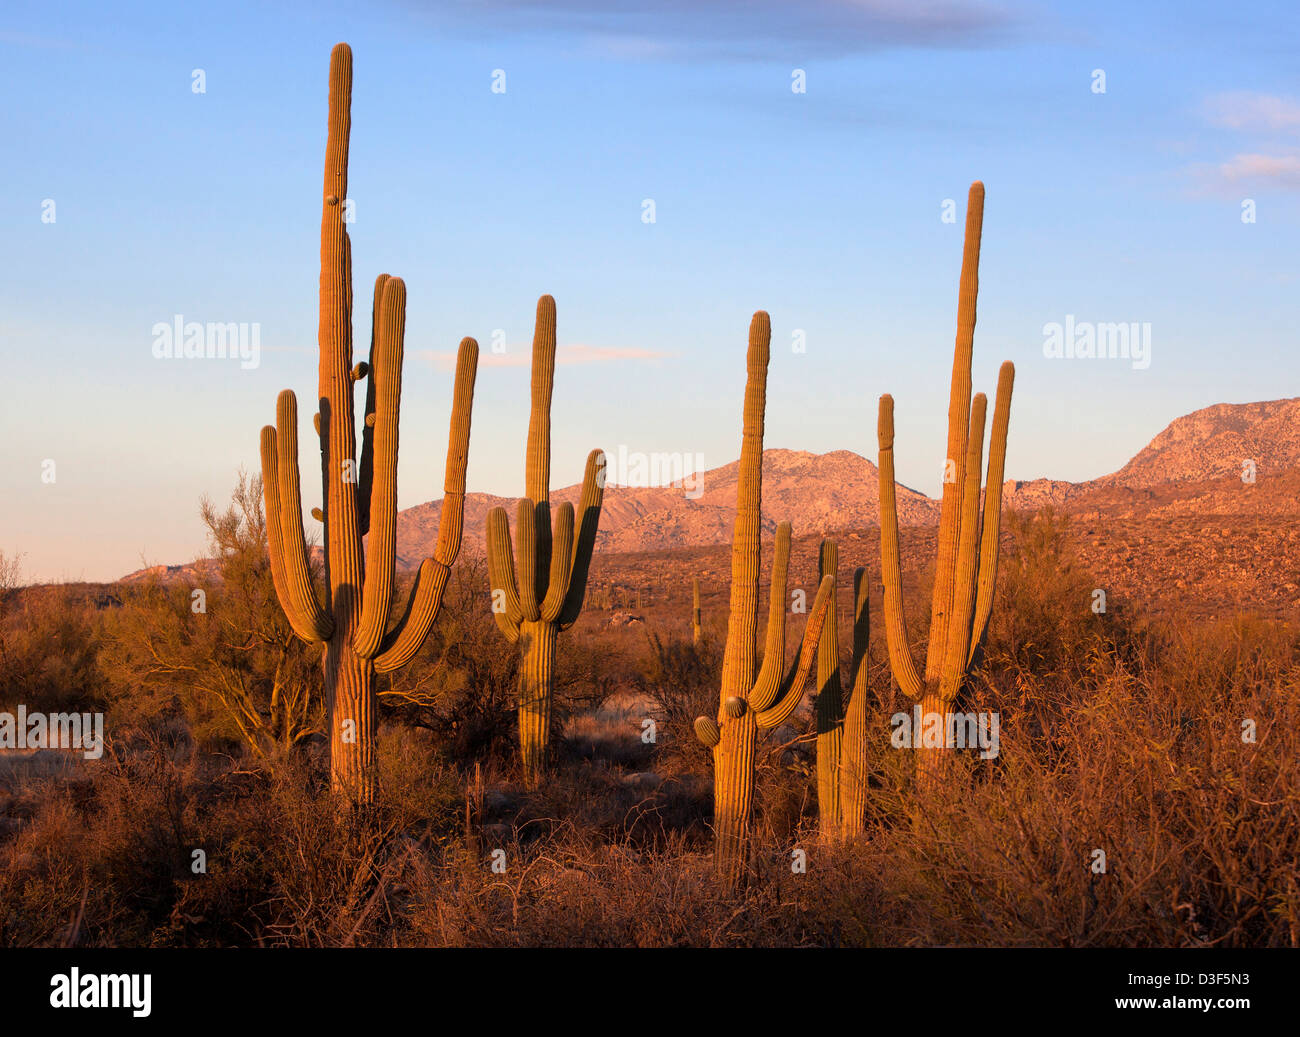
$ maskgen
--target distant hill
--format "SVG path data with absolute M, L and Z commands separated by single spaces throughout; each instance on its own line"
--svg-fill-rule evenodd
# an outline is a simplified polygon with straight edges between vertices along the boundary
M 1263 516 L 1300 515 L 1300 398 L 1250 403 L 1212 405 L 1176 419 L 1117 472 L 1079 484 L 1046 479 L 1007 482 L 1003 501 L 1012 509 L 1033 510 L 1048 504 L 1071 511 L 1117 518 L 1136 515 L 1246 514 Z M 1254 463 L 1254 483 L 1244 481 L 1242 477 L 1247 459 Z
M 879 524 L 878 471 L 872 462 L 846 449 L 825 454 L 775 449 L 763 452 L 763 529 L 766 536 L 773 536 L 778 521 L 790 519 L 798 534 L 819 533 Z M 683 489 L 606 486 L 597 549 L 620 552 L 655 551 L 685 545 L 728 543 L 734 528 L 739 461 L 702 473 L 691 500 Z M 407 569 L 416 566 L 436 540 L 441 500 L 403 510 L 398 517 L 398 563 Z M 516 499 L 469 493 L 465 503 L 464 546 L 484 550 L 486 515 L 493 506 L 505 506 L 513 517 Z M 901 525 L 923 525 L 937 521 L 939 502 L 900 485 L 897 498 Z M 579 501 L 580 484 L 551 492 L 552 503 Z
M 1079 483 L 1047 479 L 1006 481 L 1002 492 L 1005 508 L 1031 511 L 1049 505 L 1090 518 L 1233 515 L 1300 517 L 1300 398 L 1241 404 L 1217 404 L 1176 419 L 1116 473 Z M 763 531 L 771 537 L 779 520 L 790 519 L 798 536 L 871 528 L 879 525 L 878 470 L 872 462 L 846 449 L 823 454 L 772 448 L 763 454 Z M 728 543 L 733 530 L 739 461 L 703 472 L 692 498 L 680 487 L 606 487 L 597 546 L 601 552 L 651 552 Z M 439 499 L 399 512 L 397 534 L 398 567 L 405 572 L 416 568 L 436 542 L 441 506 Z M 483 553 L 487 514 L 493 506 L 505 506 L 512 514 L 517 499 L 470 492 L 465 500 L 464 551 Z M 898 489 L 899 520 L 904 527 L 937 523 L 940 502 L 901 485 Z M 186 565 L 152 567 L 124 577 L 127 582 L 155 576 L 165 579 L 191 579 L 209 563 L 202 560 Z M 552 502 L 579 501 L 579 484 L 552 492 Z M 1255 462 L 1255 483 L 1241 480 L 1244 460 Z

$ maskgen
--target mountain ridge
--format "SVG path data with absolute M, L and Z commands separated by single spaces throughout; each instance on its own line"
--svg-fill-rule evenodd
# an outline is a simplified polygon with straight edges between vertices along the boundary
M 1300 506 L 1300 397 L 1240 404 L 1214 404 L 1174 419 L 1117 472 L 1079 483 L 1044 478 L 1003 482 L 1003 504 L 1008 510 L 1034 510 L 1047 505 L 1093 518 L 1207 514 L 1298 515 Z M 607 485 L 597 541 L 599 552 L 629 553 L 726 543 L 732 535 L 739 464 L 737 460 L 668 486 L 650 487 Z M 878 469 L 869 459 L 844 449 L 821 454 L 773 447 L 763 453 L 762 532 L 771 538 L 779 521 L 790 520 L 801 535 L 870 528 L 879 525 Z M 398 514 L 397 563 L 400 571 L 413 571 L 435 544 L 442 502 L 439 498 L 402 510 Z M 513 513 L 517 499 L 472 491 L 465 497 L 463 550 L 483 553 L 487 513 L 498 505 Z M 920 526 L 938 523 L 940 501 L 898 484 L 899 525 Z M 187 572 L 203 560 L 184 566 L 155 566 L 124 577 L 126 581 Z M 552 503 L 578 502 L 581 486 L 576 484 L 552 491 Z M 1242 479 L 1248 461 L 1253 462 L 1253 482 Z

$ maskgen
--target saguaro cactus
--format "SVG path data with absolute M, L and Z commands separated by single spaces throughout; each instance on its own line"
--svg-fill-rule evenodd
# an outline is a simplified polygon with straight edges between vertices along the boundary
M 866 568 L 857 568 L 854 575 L 854 619 L 852 649 L 852 681 L 846 687 L 841 678 L 837 617 L 836 588 L 833 584 L 821 629 L 817 651 L 817 683 L 816 722 L 819 822 L 823 836 L 851 836 L 863 830 L 868 779 L 867 752 L 869 610 Z M 819 572 L 822 579 L 837 580 L 838 548 L 832 540 L 822 541 Z
M 692 625 L 693 643 L 698 646 L 702 640 L 701 608 L 700 599 L 700 586 L 698 578 L 693 578 L 693 598 Z
M 758 730 L 780 726 L 793 712 L 802 698 L 834 580 L 824 576 L 808 619 L 797 663 L 785 673 L 786 591 L 792 528 L 787 521 L 778 525 L 771 583 L 766 643 L 760 671 L 756 665 L 759 593 L 762 458 L 767 371 L 770 353 L 770 322 L 767 312 L 758 311 L 750 325 L 741 458 L 739 466 L 738 503 L 733 540 L 730 603 L 717 718 L 701 716 L 694 722 L 696 737 L 713 749 L 715 772 L 714 821 L 717 869 L 728 883 L 740 879 L 747 863 L 755 771 L 754 758 Z
M 878 424 L 882 570 L 887 637 L 892 673 L 905 693 L 921 702 L 924 730 L 912 732 L 913 746 L 922 749 L 917 770 L 924 784 L 932 784 L 942 772 L 950 745 L 947 736 L 951 708 L 977 662 L 992 608 L 998 559 L 1001 497 L 1014 368 L 1009 361 L 1000 366 L 981 521 L 980 473 L 987 402 L 983 393 L 972 396 L 972 361 L 984 195 L 983 183 L 976 182 L 970 187 L 960 285 L 957 333 L 950 394 L 948 438 L 929 638 L 924 677 L 918 670 L 911 653 L 903 604 L 893 454 L 893 398 L 887 394 L 880 398 Z
M 597 532 L 605 479 L 605 454 L 597 448 L 588 455 L 575 531 L 575 510 L 568 501 L 560 505 L 553 528 L 549 500 L 551 403 L 554 380 L 556 341 L 555 301 L 546 294 L 538 301 L 532 357 L 532 403 L 526 457 L 526 497 L 519 502 L 515 529 L 519 540 L 518 581 L 508 518 L 504 508 L 493 508 L 487 519 L 487 545 L 494 618 L 508 641 L 520 645 L 518 701 L 521 754 L 527 784 L 535 787 L 546 766 L 553 697 L 553 667 L 557 633 L 570 627 L 578 618 L 583 605 L 589 566 Z
M 398 427 L 406 295 L 402 279 L 381 275 L 375 285 L 370 359 L 353 367 L 351 253 L 342 204 L 346 197 L 352 72 L 351 48 L 339 43 L 331 55 L 328 136 L 323 195 L 319 305 L 319 411 L 315 421 L 321 449 L 326 595 L 322 605 L 311 578 L 302 523 L 296 397 L 289 389 L 278 394 L 275 426 L 261 430 L 261 455 L 271 568 L 278 599 L 295 632 L 308 642 L 323 643 L 323 668 L 329 727 L 332 789 L 357 802 L 369 802 L 375 793 L 375 676 L 408 663 L 422 645 L 439 611 L 449 572 L 460 548 L 472 402 L 478 353 L 476 341 L 466 337 L 459 346 L 439 537 L 433 556 L 422 561 L 403 616 L 392 631 L 388 630 L 395 572 Z M 363 449 L 359 469 L 356 462 L 353 382 L 368 377 Z M 369 532 L 369 554 L 363 553 L 363 536 Z

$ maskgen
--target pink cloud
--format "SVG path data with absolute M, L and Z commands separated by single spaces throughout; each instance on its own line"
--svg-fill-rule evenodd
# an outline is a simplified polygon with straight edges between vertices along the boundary
M 1238 154 L 1218 167 L 1219 176 L 1226 182 L 1272 180 L 1288 186 L 1300 186 L 1300 155 L 1270 155 L 1254 153 L 1250 154 Z
M 626 360 L 640 360 L 657 361 L 674 354 L 666 352 L 633 347 L 595 346 L 580 344 L 556 347 L 556 366 L 575 366 L 608 363 Z M 479 367 L 528 367 L 531 363 L 531 349 L 527 351 L 517 350 L 498 355 L 488 349 L 481 349 Z M 454 370 L 456 353 L 450 352 L 425 351 L 435 368 L 442 370 Z
M 1204 109 L 1208 121 L 1213 125 L 1224 128 L 1243 130 L 1264 130 L 1275 131 L 1300 130 L 1300 101 L 1287 97 L 1244 91 L 1236 91 L 1215 95 L 1206 101 Z

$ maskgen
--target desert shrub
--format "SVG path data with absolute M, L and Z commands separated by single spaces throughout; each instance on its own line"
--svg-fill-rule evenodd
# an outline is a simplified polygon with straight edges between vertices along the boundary
M 647 635 L 647 647 L 643 659 L 642 689 L 653 701 L 652 713 L 657 725 L 656 756 L 680 769 L 708 772 L 712 766 L 712 752 L 694 736 L 693 727 L 695 718 L 702 715 L 712 716 L 716 713 L 721 676 L 722 646 L 710 638 L 696 644 L 688 637 L 653 632 Z
M 232 760 L 195 754 L 193 743 L 156 730 L 141 730 L 127 743 L 115 744 L 102 761 L 79 770 L 71 783 L 46 777 L 35 783 L 0 783 L 10 812 L 26 816 L 13 838 L 0 841 L 0 945 L 174 946 L 231 945 L 341 945 L 376 942 L 390 899 L 400 895 L 400 880 L 417 854 L 439 854 L 457 828 L 463 789 L 455 775 L 388 734 L 380 738 L 381 797 L 373 810 L 360 815 L 344 811 L 326 794 L 324 769 L 302 755 L 273 770 L 243 771 Z M 205 870 L 195 871 L 195 850 L 203 850 Z
M 80 588 L 54 585 L 11 591 L 0 616 L 0 708 L 11 710 L 24 703 L 28 710 L 49 713 L 73 710 L 81 711 L 102 709 L 105 701 L 106 685 L 99 658 L 105 620 Z
M 147 714 L 176 697 L 185 707 L 195 737 L 210 747 L 239 748 L 266 762 L 280 759 L 323 726 L 323 707 L 318 648 L 305 644 L 295 636 L 276 599 L 268 556 L 260 477 L 248 478 L 241 472 L 229 507 L 222 513 L 206 498 L 200 507 L 214 561 L 211 577 L 198 576 L 199 587 L 154 580 L 127 592 L 123 606 L 112 618 L 112 638 L 105 657 L 125 700 L 153 695 L 153 708 L 136 703 Z M 202 610 L 194 594 L 203 591 Z
M 1113 651 L 1117 630 L 1113 612 L 1093 612 L 1095 581 L 1082 567 L 1071 544 L 1071 518 L 1048 507 L 1029 515 L 1008 511 L 1004 520 L 1012 543 L 1001 552 L 998 587 L 987 640 L 986 657 L 993 667 L 1016 670 L 1040 677 L 1079 680 L 1106 670 L 1105 657 Z
M 518 664 L 516 648 L 505 642 L 491 615 L 486 561 L 479 556 L 462 557 L 452 569 L 441 611 L 418 655 L 403 669 L 379 677 L 378 698 L 388 719 L 430 731 L 433 744 L 445 760 L 466 763 L 473 760 L 509 762 L 517 753 L 516 687 Z

